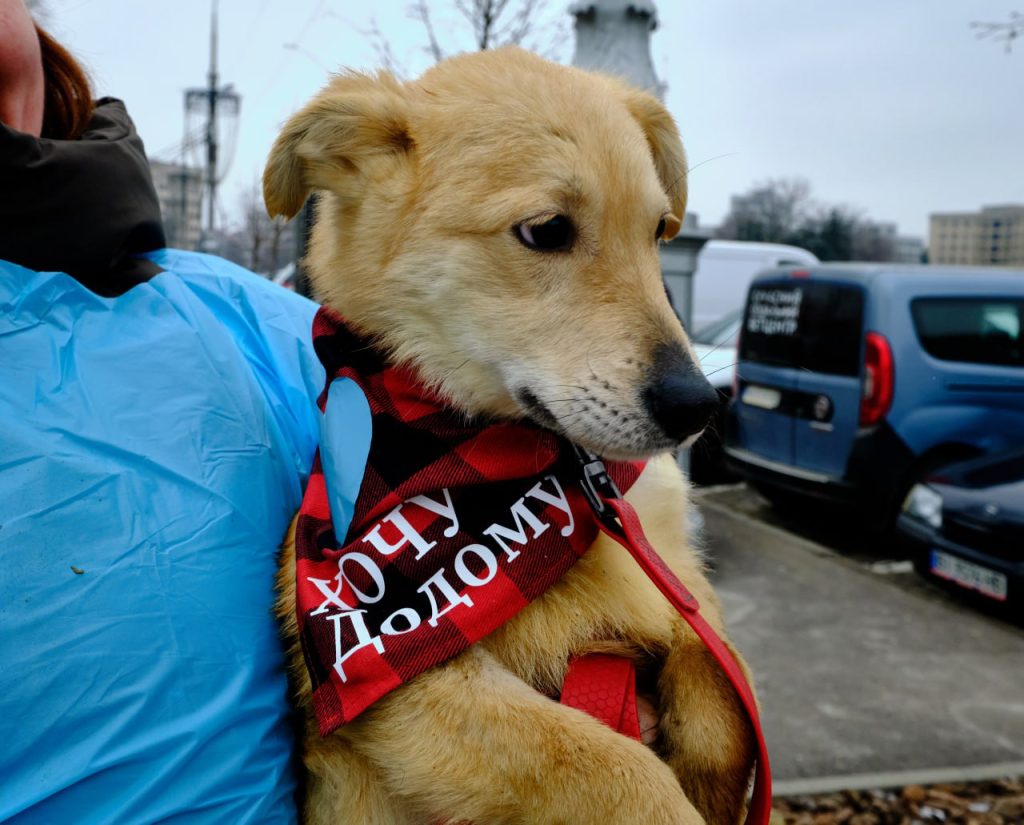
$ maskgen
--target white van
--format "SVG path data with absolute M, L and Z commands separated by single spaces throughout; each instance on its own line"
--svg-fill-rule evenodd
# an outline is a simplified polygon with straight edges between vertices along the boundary
M 693 309 L 691 315 L 691 330 L 696 331 L 743 307 L 749 286 L 755 274 L 765 269 L 780 266 L 805 266 L 818 263 L 818 258 L 810 252 L 798 247 L 780 244 L 737 241 L 711 240 L 706 243 L 698 255 L 693 287 Z
M 736 346 L 749 286 L 755 275 L 764 270 L 779 266 L 802 267 L 818 263 L 818 258 L 807 250 L 793 246 L 769 243 L 711 240 L 706 243 L 698 254 L 693 286 L 692 323 L 688 331 L 702 371 L 724 400 L 731 396 L 736 359 Z M 688 469 L 694 483 L 711 484 L 737 480 L 726 470 L 720 435 L 724 430 L 724 405 L 701 440 L 693 448 Z

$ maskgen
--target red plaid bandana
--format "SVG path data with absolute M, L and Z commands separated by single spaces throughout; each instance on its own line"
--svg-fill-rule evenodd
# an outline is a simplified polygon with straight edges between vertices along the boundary
M 377 350 L 346 327 L 341 316 L 322 308 L 313 323 L 314 346 L 327 371 L 327 386 L 318 403 L 325 410 L 331 381 L 345 377 L 357 383 L 368 403 L 373 424 L 369 452 L 351 523 L 343 537 L 335 534 L 320 453 L 316 457 L 296 527 L 297 612 L 302 646 L 313 689 L 313 704 L 322 736 L 353 719 L 372 703 L 425 670 L 452 657 L 502 625 L 557 581 L 593 543 L 600 526 L 579 485 L 579 471 L 570 444 L 551 433 L 531 425 L 470 421 L 423 387 L 409 370 L 388 366 Z M 634 483 L 643 465 L 610 461 L 607 472 L 623 491 Z

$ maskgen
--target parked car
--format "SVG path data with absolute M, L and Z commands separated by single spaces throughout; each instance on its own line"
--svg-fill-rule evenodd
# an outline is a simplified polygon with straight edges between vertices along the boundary
M 743 304 L 750 282 L 759 271 L 779 266 L 803 266 L 818 263 L 818 257 L 801 247 L 782 244 L 738 241 L 710 240 L 699 251 L 691 285 L 684 277 L 666 271 L 665 280 L 670 299 L 678 313 L 689 304 L 689 329 L 697 331 L 691 335 L 703 371 L 723 399 L 723 409 L 711 423 L 700 440 L 689 452 L 688 470 L 691 480 L 699 484 L 712 484 L 738 480 L 737 476 L 726 468 L 721 438 L 725 405 L 731 395 L 735 362 L 735 336 L 742 319 Z
M 702 370 L 712 385 L 722 393 L 731 396 L 737 353 L 737 346 L 740 329 L 743 321 L 743 309 L 740 307 L 691 334 L 690 339 Z
M 792 504 L 812 497 L 859 508 L 871 526 L 886 528 L 893 524 L 909 488 L 939 466 L 1024 444 L 1024 271 L 893 265 L 828 264 L 759 275 L 750 287 L 739 344 L 737 394 L 730 404 L 726 430 L 727 462 L 775 502 Z
M 695 484 L 715 484 L 738 480 L 738 476 L 726 467 L 722 441 L 726 408 L 731 397 L 737 353 L 737 341 L 743 318 L 743 309 L 739 308 L 690 335 L 695 355 L 705 376 L 718 393 L 722 401 L 722 405 L 699 440 L 690 450 L 689 465 L 689 476 Z
M 956 589 L 971 591 L 991 602 L 1005 605 L 1020 616 L 1024 616 L 1024 448 L 943 468 L 914 486 L 906 498 L 897 526 L 914 549 L 913 558 L 916 570 L 923 576 Z

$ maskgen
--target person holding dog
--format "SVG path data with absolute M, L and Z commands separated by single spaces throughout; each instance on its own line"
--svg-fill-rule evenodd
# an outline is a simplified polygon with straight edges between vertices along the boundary
M 143 146 L 121 101 L 94 100 L 86 76 L 70 54 L 34 24 L 22 0 L 0 1 L 0 484 L 0 820 L 21 823 L 89 822 L 289 823 L 296 820 L 293 742 L 282 654 L 271 610 L 276 549 L 300 500 L 319 434 L 315 399 L 324 383 L 324 371 L 312 351 L 309 330 L 317 306 L 217 258 L 167 249 Z

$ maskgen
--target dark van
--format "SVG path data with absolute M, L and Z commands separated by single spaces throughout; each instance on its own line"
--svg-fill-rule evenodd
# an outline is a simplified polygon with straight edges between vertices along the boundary
M 779 269 L 759 274 L 749 290 L 739 344 L 736 386 L 726 422 L 727 462 L 772 500 L 791 503 L 801 497 L 823 499 L 860 508 L 877 527 L 891 524 L 907 491 L 918 480 L 944 464 L 1024 444 L 1024 271 L 893 265 L 824 264 L 802 269 Z

